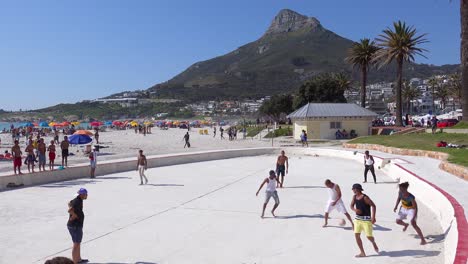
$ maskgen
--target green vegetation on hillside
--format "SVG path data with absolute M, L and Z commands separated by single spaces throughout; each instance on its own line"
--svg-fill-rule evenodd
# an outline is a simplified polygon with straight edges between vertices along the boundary
M 287 126 L 285 127 L 279 128 L 273 131 L 271 131 L 264 137 L 266 138 L 270 138 L 274 137 L 274 138 L 278 137 L 287 136 L 292 136 L 293 132 L 293 130 L 291 126 Z
M 460 122 L 455 125 L 456 126 L 445 128 L 446 129 L 468 129 L 468 122 Z
M 432 134 L 427 133 L 423 134 L 410 134 L 402 135 L 380 136 L 373 136 L 361 137 L 350 141 L 347 143 L 356 144 L 360 143 L 365 144 L 375 144 L 406 149 L 414 149 L 435 151 L 447 153 L 450 155 L 448 161 L 452 163 L 462 165 L 468 167 L 468 148 L 457 149 L 453 148 L 440 148 L 436 147 L 436 144 L 441 141 L 454 144 L 468 146 L 468 134 L 458 134 L 440 133 Z

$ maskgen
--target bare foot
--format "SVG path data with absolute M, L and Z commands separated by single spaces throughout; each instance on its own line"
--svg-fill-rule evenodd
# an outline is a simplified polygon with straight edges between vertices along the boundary
M 271 211 L 271 215 L 272 213 L 273 217 L 276 217 L 275 213 L 273 212 L 275 211 Z
M 407 229 L 409 225 L 410 224 L 406 224 L 404 228 L 403 227 L 403 231 L 404 233 Z
M 379 249 L 377 245 L 375 243 L 374 245 L 374 251 L 375 249 L 376 253 L 379 253 Z
M 323 228 L 327 227 L 327 223 L 326 223 L 322 226 Z
M 264 218 L 264 214 L 262 214 L 261 216 L 262 220 Z
M 363 183 L 367 183 L 367 181 L 363 181 Z
M 354 257 L 359 258 L 366 257 L 365 253 L 361 253 L 357 255 Z
M 424 239 L 422 239 L 420 245 L 426 245 L 427 243 L 428 242 Z

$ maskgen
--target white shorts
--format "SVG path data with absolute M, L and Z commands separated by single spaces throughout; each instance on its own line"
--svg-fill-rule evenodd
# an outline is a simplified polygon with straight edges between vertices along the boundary
M 347 213 L 346 207 L 345 206 L 342 200 L 339 200 L 333 207 L 332 203 L 335 201 L 328 201 L 328 202 L 325 208 L 325 213 L 329 213 L 333 211 L 335 209 L 339 212 L 344 214 Z
M 415 214 L 415 209 L 413 208 L 409 208 L 409 209 L 402 207 L 401 207 L 399 211 L 397 216 L 397 220 L 402 220 L 407 219 L 411 221 L 414 218 Z

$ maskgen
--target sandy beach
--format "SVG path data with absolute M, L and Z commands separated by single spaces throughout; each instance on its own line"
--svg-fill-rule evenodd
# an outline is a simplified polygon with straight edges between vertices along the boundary
M 242 139 L 242 134 L 238 133 L 238 139 L 233 141 L 229 141 L 226 130 L 224 134 L 225 139 L 221 141 L 219 131 L 213 139 L 213 130 L 210 128 L 200 128 L 203 129 L 208 129 L 209 135 L 199 135 L 199 128 L 192 128 L 190 132 L 190 138 L 191 148 L 184 148 L 184 144 L 183 137 L 187 131 L 186 129 L 172 128 L 164 131 L 156 127 L 152 129 L 152 133 L 145 136 L 142 134 L 135 134 L 134 130 L 111 130 L 99 132 L 100 136 L 99 141 L 101 148 L 98 155 L 98 160 L 109 160 L 135 156 L 136 157 L 139 149 L 144 150 L 145 154 L 150 155 L 191 152 L 195 151 L 227 149 L 271 146 L 271 140 L 266 139 L 252 138 Z M 74 153 L 68 158 L 69 166 L 88 161 L 88 156 L 84 154 L 85 146 L 75 145 L 70 148 L 70 153 Z M 0 134 L 1 141 L 0 150 L 2 154 L 6 150 L 11 151 L 13 142 L 10 134 Z M 0 175 L 13 174 L 12 161 L 0 161 Z M 56 168 L 61 162 L 61 154 L 60 147 L 57 148 Z M 26 147 L 25 139 L 23 136 L 20 141 L 20 145 L 24 155 L 24 150 Z M 49 136 L 44 139 L 47 144 L 54 138 L 52 136 Z M 27 166 L 23 165 L 21 168 L 23 173 L 27 173 Z M 63 139 L 62 133 L 59 141 Z M 39 170 L 37 165 L 34 170 Z M 275 139 L 277 145 L 279 140 Z

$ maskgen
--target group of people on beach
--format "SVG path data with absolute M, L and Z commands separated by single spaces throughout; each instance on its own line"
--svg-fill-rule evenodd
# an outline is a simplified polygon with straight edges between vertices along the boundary
M 45 143 L 45 140 L 39 133 L 34 140 L 32 135 L 29 136 L 26 147 L 23 149 L 26 155 L 24 160 L 24 164 L 28 166 L 28 171 L 34 173 L 35 171 L 34 169 L 37 162 L 39 167 L 39 171 L 46 171 L 46 154 L 48 151 L 48 156 L 49 162 L 48 166 L 50 171 L 54 170 L 56 156 L 56 144 L 57 140 L 51 140 L 47 147 Z M 23 152 L 19 143 L 15 138 L 13 147 L 11 149 L 11 156 L 12 154 L 14 173 L 17 174 L 22 174 L 21 169 L 22 164 L 23 166 Z M 68 164 L 69 148 L 70 144 L 66 135 L 63 140 L 60 144 L 62 161 L 62 166 L 66 167 Z
M 355 257 L 366 257 L 360 233 L 364 233 L 373 246 L 374 250 L 378 253 L 379 249 L 373 235 L 373 226 L 376 222 L 376 205 L 368 195 L 364 194 L 362 185 L 358 183 L 352 185 L 353 196 L 351 201 L 350 208 L 355 213 L 355 217 L 353 221 L 344 204 L 340 186 L 327 178 L 324 183 L 325 187 L 329 189 L 329 198 L 325 206 L 324 223 L 323 227 L 327 227 L 330 213 L 335 209 L 340 213 L 344 214 L 351 224 L 354 231 L 356 242 L 360 251 Z M 408 181 L 399 184 L 399 190 L 394 209 L 395 214 L 398 211 L 396 218 L 396 224 L 403 226 L 403 232 L 411 225 L 417 233 L 421 241 L 420 244 L 424 245 L 427 243 L 420 228 L 417 224 L 418 207 L 415 196 L 408 191 L 409 185 Z M 264 179 L 256 193 L 257 197 L 263 186 L 266 186 L 265 199 L 262 209 L 261 217 L 264 218 L 266 208 L 270 199 L 273 198 L 275 202 L 271 211 L 272 217 L 276 217 L 275 212 L 280 203 L 277 188 L 283 188 L 284 180 L 284 175 L 288 173 L 289 167 L 288 158 L 283 150 L 277 159 L 276 170 L 270 170 L 268 177 Z M 367 173 L 371 170 L 374 180 L 377 184 L 373 166 L 375 161 L 369 151 L 365 151 L 364 160 L 364 183 L 367 183 Z M 340 225 L 346 225 L 343 219 Z M 409 223 L 405 222 L 405 218 Z

